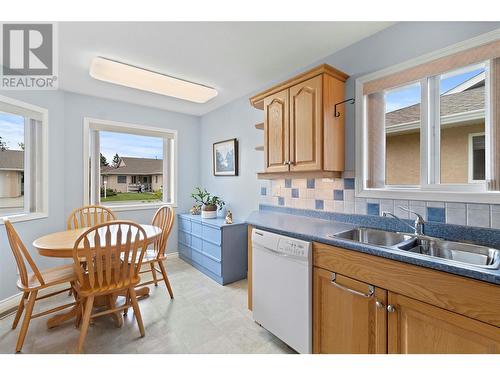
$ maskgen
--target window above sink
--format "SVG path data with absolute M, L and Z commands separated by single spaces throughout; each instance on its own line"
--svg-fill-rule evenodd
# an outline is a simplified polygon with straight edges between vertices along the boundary
M 500 53 L 500 33 L 495 32 L 448 49 L 356 79 L 356 190 L 359 197 L 487 203 L 500 203 L 500 162 L 499 158 L 500 124 Z

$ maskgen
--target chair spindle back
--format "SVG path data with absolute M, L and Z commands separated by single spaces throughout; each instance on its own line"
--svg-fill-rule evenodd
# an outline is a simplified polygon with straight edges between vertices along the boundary
M 174 209 L 168 206 L 161 206 L 156 212 L 154 216 L 152 221 L 152 225 L 159 227 L 162 231 L 161 235 L 157 239 L 154 243 L 154 249 L 156 254 L 156 258 L 163 256 L 165 251 L 168 239 L 174 223 L 175 214 L 174 213 Z
M 92 205 L 88 206 L 84 206 L 76 209 L 72 211 L 67 220 L 67 230 L 76 229 L 86 227 L 92 227 L 99 224 L 107 222 L 116 220 L 115 214 L 109 209 L 105 207 L 97 205 Z
M 73 250 L 74 269 L 80 284 L 84 284 L 84 278 L 88 278 L 88 286 L 93 289 L 98 289 L 112 284 L 126 287 L 138 276 L 144 255 L 147 248 L 147 236 L 145 230 L 139 225 L 130 221 L 112 221 L 99 224 L 82 233 L 76 241 Z M 130 262 L 121 262 L 120 257 L 122 253 L 125 259 L 130 259 Z

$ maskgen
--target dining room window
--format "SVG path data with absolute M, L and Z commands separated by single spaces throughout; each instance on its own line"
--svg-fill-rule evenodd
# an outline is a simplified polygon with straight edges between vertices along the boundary
M 88 170 L 85 174 L 88 178 L 88 188 L 86 192 L 86 199 L 91 203 L 115 207 L 131 208 L 163 204 L 175 204 L 176 176 L 176 131 L 131 124 L 113 122 L 101 120 L 85 119 L 85 126 L 88 137 Z M 160 180 L 161 184 L 153 182 L 153 176 Z
M 0 216 L 9 216 L 13 221 L 36 215 L 46 215 L 47 205 L 47 151 L 46 144 L 47 120 L 48 116 L 46 110 L 35 106 L 5 97 L 0 97 Z

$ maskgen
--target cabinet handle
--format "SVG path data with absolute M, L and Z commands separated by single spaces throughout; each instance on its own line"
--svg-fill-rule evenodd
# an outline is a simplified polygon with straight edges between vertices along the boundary
M 396 310 L 396 308 L 392 305 L 388 305 L 387 307 L 387 311 L 390 313 L 395 312 Z
M 288 161 L 284 161 L 283 164 L 284 165 L 288 165 Z
M 385 308 L 385 305 L 381 302 L 378 300 L 376 302 L 376 307 L 379 308 Z
M 374 286 L 370 285 L 369 284 L 369 289 L 367 294 L 346 287 L 341 285 L 336 282 L 336 273 L 332 273 L 331 282 L 331 284 L 340 289 L 353 294 L 366 298 L 370 298 L 373 296 L 374 292 Z

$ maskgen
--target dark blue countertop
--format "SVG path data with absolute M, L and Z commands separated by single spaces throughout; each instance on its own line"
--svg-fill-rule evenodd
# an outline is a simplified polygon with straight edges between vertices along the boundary
M 388 229 L 388 220 L 396 220 L 378 217 L 370 219 L 372 225 L 367 225 L 362 222 L 343 222 L 287 213 L 261 208 L 261 210 L 253 212 L 245 222 L 257 228 L 288 236 L 310 241 L 315 241 L 364 253 L 441 271 L 500 285 L 500 270 L 489 270 L 463 264 L 453 264 L 446 261 L 404 251 L 365 244 L 338 238 L 329 237 L 329 235 L 361 226 L 377 227 L 376 222 L 381 222 L 380 229 Z M 438 237 L 446 238 L 444 230 L 444 234 Z M 396 231 L 404 229 L 391 228 Z

